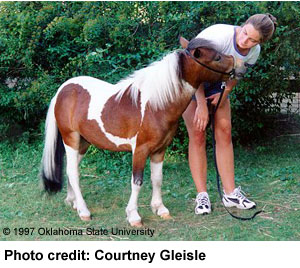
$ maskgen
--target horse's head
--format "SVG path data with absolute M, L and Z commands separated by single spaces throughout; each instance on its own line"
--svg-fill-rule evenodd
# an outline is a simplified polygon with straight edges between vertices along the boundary
M 204 39 L 197 38 L 190 41 L 190 42 L 182 37 L 180 37 L 180 43 L 184 50 L 183 50 L 181 54 L 182 60 L 181 71 L 183 79 L 191 84 L 194 88 L 198 88 L 199 84 L 203 82 L 211 82 L 226 81 L 231 78 L 235 78 L 235 73 L 234 69 L 235 65 L 234 58 L 231 56 L 223 54 L 217 51 L 215 45 L 209 41 Z

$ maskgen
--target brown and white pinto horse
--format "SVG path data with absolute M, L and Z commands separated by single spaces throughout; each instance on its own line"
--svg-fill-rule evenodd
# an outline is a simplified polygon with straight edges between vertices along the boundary
M 199 84 L 205 81 L 212 82 L 228 80 L 229 75 L 225 74 L 234 68 L 233 57 L 224 55 L 217 52 L 211 43 L 202 39 L 195 39 L 189 42 L 182 37 L 180 41 L 185 50 L 179 50 L 169 54 L 162 59 L 141 70 L 137 71 L 126 79 L 114 85 L 91 77 L 76 77 L 69 80 L 60 87 L 51 102 L 47 115 L 45 141 L 42 164 L 42 177 L 46 191 L 59 191 L 62 187 L 62 180 L 63 156 L 66 151 L 68 183 L 66 202 L 77 209 L 79 215 L 82 220 L 90 220 L 90 213 L 82 196 L 79 184 L 79 173 L 78 165 L 91 143 L 99 148 L 114 151 L 131 151 L 133 155 L 132 167 L 131 196 L 126 209 L 127 219 L 132 226 L 141 226 L 142 222 L 138 210 L 138 197 L 143 180 L 143 173 L 146 160 L 150 155 L 151 163 L 151 177 L 153 188 L 151 206 L 154 213 L 164 218 L 170 218 L 169 210 L 163 204 L 161 195 L 162 169 L 165 151 L 176 131 L 178 120 L 188 105 Z M 200 65 L 198 61 L 218 71 L 223 73 L 215 72 Z

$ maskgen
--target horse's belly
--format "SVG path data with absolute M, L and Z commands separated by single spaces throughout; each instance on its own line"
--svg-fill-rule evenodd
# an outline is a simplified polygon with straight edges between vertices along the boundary
M 121 144 L 113 141 L 107 138 L 107 134 L 103 133 L 98 126 L 97 122 L 93 120 L 90 120 L 85 123 L 83 127 L 81 127 L 79 131 L 81 136 L 91 144 L 94 145 L 100 149 L 108 150 L 113 151 L 131 151 L 132 149 L 132 145 L 128 142 L 126 145 L 125 143 Z

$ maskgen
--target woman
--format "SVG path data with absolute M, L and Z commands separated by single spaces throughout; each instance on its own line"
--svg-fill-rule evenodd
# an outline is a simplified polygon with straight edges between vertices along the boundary
M 209 120 L 209 116 L 207 104 L 207 99 L 211 100 L 212 105 L 216 105 L 219 99 L 221 90 L 221 83 L 215 84 L 209 84 L 205 83 L 200 85 L 193 99 L 184 113 L 183 116 L 189 135 L 189 162 L 191 173 L 197 190 L 195 214 L 206 214 L 211 212 L 211 205 L 206 187 L 207 179 L 206 136 L 205 130 Z M 219 24 L 211 26 L 202 31 L 196 38 L 204 38 L 212 41 L 217 45 L 217 49 L 222 53 L 232 55 L 236 60 L 244 62 L 244 73 L 248 67 L 254 65 L 260 53 L 260 45 L 271 38 L 276 28 L 276 18 L 269 14 L 257 14 L 250 17 L 242 26 L 238 26 Z M 248 199 L 242 192 L 240 187 L 235 188 L 234 171 L 234 160 L 233 147 L 231 137 L 231 112 L 229 94 L 237 83 L 237 80 L 229 80 L 226 84 L 224 93 L 218 109 L 215 115 L 215 128 L 216 150 L 217 162 L 223 186 L 223 202 L 226 207 L 236 207 L 240 209 L 249 209 L 254 208 L 256 204 Z

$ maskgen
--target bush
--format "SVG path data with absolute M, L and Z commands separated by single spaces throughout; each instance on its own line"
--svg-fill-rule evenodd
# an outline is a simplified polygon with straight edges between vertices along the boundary
M 159 58 L 164 54 L 179 47 L 177 36 L 180 34 L 190 39 L 197 35 L 201 30 L 215 23 L 223 23 L 241 25 L 251 14 L 268 12 L 277 17 L 279 25 L 274 38 L 262 46 L 262 52 L 257 64 L 244 80 L 239 84 L 231 95 L 234 132 L 235 139 L 257 139 L 263 134 L 267 114 L 278 112 L 281 100 L 292 95 L 290 78 L 295 77 L 294 84 L 299 88 L 299 55 L 300 47 L 299 30 L 300 22 L 296 19 L 300 12 L 300 3 L 296 2 L 0 2 L 0 83 L 0 120 L 6 124 L 19 124 L 24 130 L 37 129 L 40 122 L 44 121 L 48 104 L 60 84 L 70 77 L 81 75 L 90 75 L 114 83 L 136 70 Z M 187 135 L 182 122 L 173 145 L 173 150 L 186 151 Z M 16 82 L 12 88 L 7 85 L 7 80 Z

